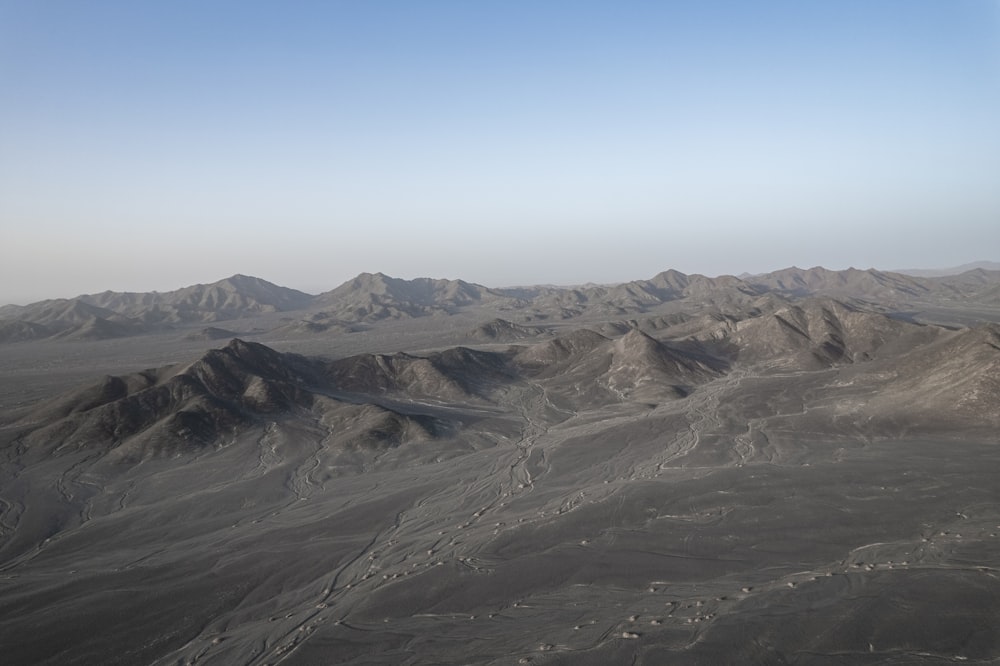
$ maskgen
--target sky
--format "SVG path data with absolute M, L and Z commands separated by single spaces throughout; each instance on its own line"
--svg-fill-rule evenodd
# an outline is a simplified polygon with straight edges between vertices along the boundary
M 395 276 L 459 278 L 489 286 L 623 282 L 671 269 L 708 275 L 758 273 L 794 265 L 883 269 L 950 266 L 978 260 L 1000 260 L 1000 0 L 633 1 L 539 0 L 289 2 L 0 0 L 0 304 L 104 291 L 163 291 L 243 273 L 318 294 L 366 270 Z

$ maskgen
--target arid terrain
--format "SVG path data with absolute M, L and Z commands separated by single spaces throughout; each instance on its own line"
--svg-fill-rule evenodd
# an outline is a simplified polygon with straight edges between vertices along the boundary
M 670 271 L 625 284 L 494 289 L 457 280 L 404 280 L 368 273 L 316 296 L 243 275 L 163 293 L 105 293 L 0 308 L 0 658 L 3 665 L 136 664 L 997 664 L 1000 655 L 1000 271 L 977 269 L 950 276 L 791 268 L 763 275 L 713 278 Z

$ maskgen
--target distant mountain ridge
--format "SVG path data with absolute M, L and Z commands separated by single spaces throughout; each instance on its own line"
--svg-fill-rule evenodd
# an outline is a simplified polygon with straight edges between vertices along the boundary
M 136 293 L 123 293 L 107 291 L 100 294 L 80 296 L 78 300 L 125 315 L 135 317 L 148 323 L 161 321 L 174 322 L 200 321 L 207 322 L 238 318 L 249 313 L 274 312 L 300 309 L 309 305 L 314 297 L 301 291 L 279 286 L 259 278 L 238 274 L 211 284 L 199 284 L 168 292 Z
M 829 270 L 819 266 L 807 269 L 792 267 L 760 275 L 706 277 L 666 270 L 647 280 L 637 280 L 609 286 L 491 288 L 461 280 L 422 278 L 406 280 L 379 273 L 363 273 L 329 291 L 312 295 L 245 275 L 235 275 L 211 284 L 199 284 L 168 292 L 109 292 L 0 308 L 0 343 L 42 339 L 99 339 L 130 336 L 180 326 L 215 323 L 275 313 L 295 313 L 279 327 L 290 336 L 353 332 L 359 325 L 386 320 L 449 315 L 482 307 L 494 319 L 511 318 L 504 313 L 517 313 L 525 321 L 573 319 L 586 313 L 627 317 L 652 312 L 664 304 L 690 299 L 724 310 L 753 309 L 755 300 L 768 296 L 798 299 L 818 296 L 899 305 L 947 300 L 994 306 L 1000 305 L 1000 272 L 979 267 L 954 276 L 920 277 L 870 269 Z M 509 328 L 501 335 L 512 337 L 526 333 Z
M 848 295 L 856 297 L 867 297 L 879 299 L 891 299 L 905 296 L 912 297 L 922 297 L 930 292 L 930 288 L 916 279 L 892 273 L 887 273 L 873 269 L 863 270 L 851 268 L 839 271 L 834 271 L 819 267 L 804 269 L 792 267 L 745 280 L 764 291 L 774 291 L 795 296 L 828 295 Z
M 395 278 L 379 273 L 363 273 L 331 290 L 315 297 L 314 304 L 340 319 L 359 321 L 376 321 L 381 319 L 420 316 L 438 313 L 448 313 L 462 307 L 490 302 L 517 301 L 499 291 L 460 280 L 421 278 L 409 280 Z
M 1000 262 L 986 261 L 978 261 L 952 267 L 935 269 L 922 269 L 916 268 L 900 269 L 896 269 L 891 272 L 917 277 L 941 277 L 958 275 L 978 269 L 990 271 L 1000 271 Z
M 0 309 L 0 342 L 44 338 L 80 338 L 103 339 L 139 334 L 174 324 L 210 323 L 236 319 L 263 313 L 297 310 L 308 307 L 314 297 L 294 289 L 279 286 L 261 279 L 238 274 L 211 284 L 199 284 L 167 292 L 105 292 L 68 299 L 45 300 L 24 306 L 6 306 Z

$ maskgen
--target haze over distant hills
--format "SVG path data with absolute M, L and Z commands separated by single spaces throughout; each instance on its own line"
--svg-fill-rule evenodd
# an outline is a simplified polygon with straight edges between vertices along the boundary
M 274 313 L 289 313 L 290 318 L 279 325 L 289 334 L 357 330 L 355 325 L 383 320 L 453 314 L 482 307 L 532 321 L 567 319 L 587 315 L 625 316 L 649 312 L 668 303 L 696 299 L 717 307 L 741 307 L 766 294 L 796 297 L 821 295 L 924 307 L 941 300 L 991 306 L 1000 303 L 1000 271 L 978 266 L 963 273 L 924 277 L 869 269 L 833 271 L 818 267 L 808 269 L 790 268 L 761 275 L 708 277 L 669 270 L 648 279 L 618 284 L 560 288 L 549 286 L 494 289 L 458 280 L 421 278 L 406 280 L 366 272 L 325 293 L 312 295 L 239 274 L 208 285 L 196 285 L 168 292 L 127 293 L 109 292 L 0 308 L 0 342 L 51 339 L 76 340 L 124 337 L 200 324 L 238 320 Z
M 977 261 L 948 268 L 928 269 L 924 268 L 902 269 L 897 269 L 892 272 L 900 273 L 917 277 L 937 277 L 955 275 L 979 269 L 990 271 L 995 271 L 1000 270 L 1000 262 L 986 261 Z

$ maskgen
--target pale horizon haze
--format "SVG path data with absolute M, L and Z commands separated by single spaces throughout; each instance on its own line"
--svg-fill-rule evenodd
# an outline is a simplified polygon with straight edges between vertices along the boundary
M 649 277 L 669 268 L 707 275 L 757 273 L 786 267 L 929 268 L 1000 259 L 1000 7 L 996 0 L 848 0 L 809 2 L 497 2 L 95 2 L 0 0 L 0 305 L 104 291 L 163 291 L 243 273 L 316 294 L 367 270 L 402 277 L 449 277 L 493 286 L 618 282 Z

